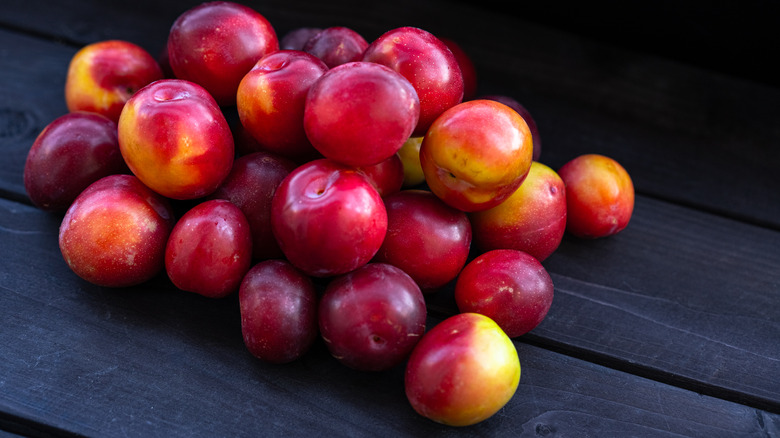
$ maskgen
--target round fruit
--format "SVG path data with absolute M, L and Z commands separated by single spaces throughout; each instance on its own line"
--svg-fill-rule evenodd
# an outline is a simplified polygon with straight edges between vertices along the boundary
M 471 213 L 469 217 L 472 223 L 474 246 L 481 252 L 496 249 L 513 249 L 527 252 L 542 262 L 558 248 L 565 232 L 567 215 L 565 187 L 563 181 L 557 173 L 547 166 L 538 162 L 533 162 L 527 177 L 519 188 L 508 198 L 498 205 L 489 209 Z
M 284 260 L 266 260 L 255 265 L 247 273 L 240 286 L 239 298 L 242 333 L 245 344 L 251 354 L 264 361 L 275 363 L 287 363 L 299 358 L 308 351 L 316 339 L 318 331 L 317 320 L 317 299 L 316 290 L 311 279 Z
M 437 324 L 422 337 L 413 350 L 408 360 L 405 373 L 405 389 L 408 400 L 416 412 L 425 417 L 437 422 L 453 426 L 469 426 L 488 419 L 511 400 L 518 386 L 521 372 L 520 364 L 516 348 L 510 339 L 494 321 L 488 317 L 477 313 L 462 313 L 450 317 Z
M 493 319 L 510 338 L 520 336 L 530 331 L 541 323 L 549 311 L 553 300 L 554 288 L 550 275 L 536 258 L 524 252 L 510 249 L 500 249 L 486 252 L 480 255 L 466 265 L 458 277 L 455 287 L 455 301 L 460 311 L 480 313 Z
M 304 129 L 313 146 L 325 157 L 352 166 L 363 166 L 376 164 L 390 157 L 398 151 L 411 134 L 419 117 L 419 100 L 413 87 L 403 76 L 383 65 L 367 62 L 350 62 L 331 69 L 312 85 L 307 96 L 304 115 Z
M 168 240 L 165 255 L 165 266 L 169 277 L 176 287 L 182 290 L 214 298 L 224 297 L 236 291 L 251 264 L 252 248 L 252 241 L 249 223 L 240 209 L 229 201 L 221 199 L 205 201 L 188 210 L 177 222 Z
M 421 165 L 428 185 L 432 191 L 449 205 L 467 212 L 483 210 L 498 205 L 511 195 L 524 180 L 531 166 L 533 147 L 531 134 L 527 124 L 517 112 L 505 105 L 491 100 L 474 100 L 459 104 L 449 109 L 434 121 L 424 138 L 420 151 Z
M 24 186 L 33 204 L 45 211 L 65 211 L 79 194 L 88 186 L 99 179 L 109 175 L 129 172 L 119 150 L 116 123 L 107 117 L 99 114 L 79 111 L 62 115 L 51 122 L 39 133 L 27 155 L 24 171 Z
M 327 285 L 319 306 L 319 320 L 320 332 L 331 354 L 340 362 L 352 368 L 367 371 L 379 371 L 391 368 L 405 360 L 425 331 L 426 307 L 424 298 L 419 288 L 409 276 L 395 266 L 379 263 L 369 263 L 361 268 L 334 279 Z
M 109 40 L 93 43 L 85 46 L 77 52 L 71 60 L 67 72 L 65 88 L 65 101 L 70 112 L 81 111 L 92 112 L 104 115 L 116 123 L 125 103 L 136 91 L 153 82 L 163 78 L 163 72 L 157 60 L 143 48 L 130 42 L 121 40 Z
M 308 275 L 319 277 L 326 277 L 347 273 L 368 263 L 380 247 L 387 231 L 387 214 L 382 198 L 369 180 L 357 169 L 337 163 L 328 159 L 318 159 L 302 165 L 291 172 L 279 185 L 272 201 L 271 212 L 272 231 L 283 253 L 292 264 Z
M 175 222 L 173 211 L 167 199 L 153 192 L 133 175 L 109 175 L 93 183 L 76 198 L 66 212 L 59 230 L 59 247 L 68 266 L 80 277 L 94 284 L 107 287 L 124 287 L 136 285 L 149 280 L 164 270 L 164 259 L 166 242 Z
M 634 204 L 634 188 L 629 174 L 619 163 L 612 158 L 597 154 L 585 154 L 572 159 L 561 167 L 558 172 L 565 184 L 567 204 L 567 231 L 575 236 L 585 238 L 599 238 L 613 235 L 623 230 L 628 224 L 632 215 Z
M 466 213 L 449 206 L 429 191 L 414 189 L 407 189 L 385 197 L 385 203 L 388 219 L 388 227 L 386 236 L 373 261 L 392 264 L 410 275 L 424 292 L 432 292 L 453 280 L 464 266 L 468 257 L 472 238 L 471 226 Z
M 213 193 L 230 172 L 234 158 L 234 144 L 231 130 L 218 105 L 205 89 L 189 81 L 173 79 L 164 79 L 155 82 L 138 91 L 125 105 L 118 124 L 118 137 L 121 154 L 131 171 L 145 184 L 155 191 L 172 199 L 185 200 L 203 197 Z
M 212 1 L 200 4 L 182 13 L 174 22 L 170 30 L 167 43 L 168 59 L 171 68 L 177 78 L 194 82 L 205 88 L 221 106 L 235 105 L 237 88 L 244 75 L 265 55 L 278 50 L 279 44 L 275 31 L 269 21 L 261 14 L 248 6 L 228 1 Z

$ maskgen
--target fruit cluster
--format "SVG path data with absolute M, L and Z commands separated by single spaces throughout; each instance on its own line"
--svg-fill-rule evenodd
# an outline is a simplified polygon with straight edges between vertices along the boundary
M 33 142 L 25 165 L 24 184 L 32 202 L 41 209 L 64 213 L 58 243 L 67 265 L 82 279 L 107 288 L 138 285 L 164 272 L 178 289 L 217 299 L 238 293 L 244 344 L 258 359 L 279 364 L 297 360 L 320 336 L 338 362 L 359 370 L 383 370 L 405 363 L 405 390 L 412 407 L 421 415 L 444 424 L 470 425 L 491 417 L 513 397 L 520 379 L 520 361 L 511 339 L 527 333 L 541 322 L 552 305 L 554 285 L 541 262 L 557 249 L 566 230 L 576 236 L 594 238 L 616 234 L 628 224 L 633 208 L 633 186 L 625 169 L 608 157 L 590 154 L 577 157 L 556 172 L 538 161 L 542 149 L 538 130 L 529 112 L 512 97 L 497 95 L 477 97 L 475 67 L 456 43 L 415 27 L 396 27 L 371 42 L 346 27 L 294 29 L 279 40 L 269 20 L 248 6 L 218 0 L 191 8 L 173 22 L 163 56 L 157 60 L 132 42 L 113 40 L 86 45 L 71 59 L 64 93 L 69 112 L 50 123 Z M 459 312 L 426 331 L 426 296 L 452 284 Z

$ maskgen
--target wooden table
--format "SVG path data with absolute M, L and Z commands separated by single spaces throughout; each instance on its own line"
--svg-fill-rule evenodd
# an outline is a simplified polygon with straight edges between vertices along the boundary
M 392 2 L 297 2 L 268 0 L 249 3 L 269 19 L 281 35 L 298 26 L 349 26 L 371 40 L 390 28 L 411 24 L 457 41 L 472 57 L 478 69 L 481 94 L 500 93 L 515 97 L 534 113 L 543 138 L 542 162 L 555 169 L 578 154 L 594 152 L 609 155 L 621 162 L 632 175 L 637 195 L 634 216 L 626 231 L 609 238 L 586 242 L 566 236 L 557 252 L 543 263 L 555 282 L 555 299 L 546 320 L 531 333 L 514 339 L 523 369 L 516 396 L 495 417 L 472 427 L 451 429 L 416 415 L 404 397 L 401 367 L 378 373 L 353 372 L 335 361 L 320 342 L 303 359 L 284 366 L 265 365 L 250 355 L 242 343 L 236 297 L 216 301 L 176 290 L 165 277 L 122 291 L 100 288 L 80 280 L 66 267 L 56 244 L 61 216 L 32 208 L 22 184 L 23 161 L 35 137 L 47 123 L 66 112 L 63 88 L 69 58 L 84 44 L 108 38 L 127 39 L 160 54 L 173 19 L 196 2 L 5 0 L 0 11 L 0 356 L 0 431 L 27 436 L 461 436 L 643 436 L 780 437 L 780 86 L 744 75 L 730 64 L 728 72 L 630 48 L 629 36 L 614 35 L 613 44 L 535 23 L 492 3 L 396 0 Z M 455 311 L 450 288 L 429 299 L 431 326 Z M 664 23 L 656 23 L 659 51 L 663 48 Z

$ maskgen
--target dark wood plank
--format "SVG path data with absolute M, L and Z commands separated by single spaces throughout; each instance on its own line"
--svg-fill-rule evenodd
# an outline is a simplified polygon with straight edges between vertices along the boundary
M 40 131 L 55 118 L 67 112 L 64 97 L 65 70 L 76 49 L 71 47 L 58 45 L 16 33 L 0 30 L 0 59 L 2 70 L 2 80 L 0 80 L 0 153 L 4 157 L 0 161 L 0 194 L 4 197 L 29 202 L 23 184 L 23 170 L 28 151 Z
M 482 93 L 505 93 L 517 98 L 530 109 L 541 129 L 544 147 L 541 160 L 555 169 L 580 153 L 596 152 L 613 156 L 629 170 L 639 193 L 780 229 L 780 180 L 773 169 L 780 163 L 780 150 L 773 146 L 780 141 L 780 132 L 775 128 L 780 89 L 608 45 L 534 24 L 519 17 L 470 2 L 413 1 L 356 3 L 352 2 L 287 2 L 279 1 L 247 2 L 269 18 L 281 34 L 297 26 L 346 25 L 359 31 L 370 40 L 389 28 L 404 25 L 415 25 L 458 41 L 477 63 Z M 162 3 L 146 0 L 127 6 L 111 2 L 99 3 L 78 1 L 46 7 L 46 13 L 56 17 L 56 26 L 41 18 L 41 9 L 32 2 L 14 0 L 5 5 L 3 23 L 16 29 L 25 29 L 80 44 L 110 38 L 134 40 L 156 54 L 162 48 L 170 25 L 179 13 L 198 2 L 183 0 Z M 14 60 L 27 55 L 14 53 Z
M 776 432 L 780 423 L 778 415 L 682 389 L 516 341 L 522 365 L 521 383 L 513 400 L 493 418 L 470 428 L 456 429 L 435 424 L 413 413 L 402 391 L 403 366 L 381 373 L 353 372 L 330 357 L 321 342 L 298 362 L 281 366 L 265 365 L 248 354 L 242 342 L 235 296 L 216 301 L 175 290 L 163 277 L 137 288 L 111 290 L 92 286 L 72 275 L 58 253 L 56 239 L 59 216 L 0 199 L 0 258 L 6 261 L 0 268 L 0 318 L 5 322 L 0 334 L 4 360 L 0 361 L 0 427 L 32 436 L 77 434 L 91 436 L 252 436 L 256 435 L 321 436 L 543 436 L 551 434 L 585 436 L 655 436 L 760 437 Z
M 595 241 L 577 239 L 567 235 L 559 248 L 544 264 L 552 276 L 556 289 L 552 308 L 542 324 L 524 337 L 536 343 L 594 361 L 706 393 L 775 411 L 780 409 L 780 355 L 780 314 L 774 305 L 780 298 L 780 234 L 774 231 L 639 196 L 632 222 L 618 235 Z M 451 286 L 429 298 L 431 309 L 442 314 L 457 312 Z

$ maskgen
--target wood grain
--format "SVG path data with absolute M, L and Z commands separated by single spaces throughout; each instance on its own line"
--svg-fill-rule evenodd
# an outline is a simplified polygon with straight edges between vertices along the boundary
M 469 436 L 544 436 L 551 433 L 601 437 L 603 433 L 633 436 L 762 436 L 780 424 L 778 415 L 636 376 L 515 340 L 522 366 L 521 384 L 511 402 L 489 420 L 469 428 L 454 430 L 431 422 L 414 413 L 403 394 L 403 366 L 379 373 L 354 372 L 335 361 L 320 342 L 298 362 L 281 366 L 265 364 L 252 357 L 242 344 L 236 296 L 216 301 L 176 290 L 163 277 L 134 288 L 110 290 L 89 285 L 70 272 L 56 249 L 58 216 L 0 199 L 0 258 L 7 261 L 0 269 L 3 360 L 0 364 L 0 428 L 23 430 L 34 436 L 50 433 L 95 436 L 231 436 L 270 435 L 303 436 L 314 433 L 335 436 L 399 436 L 427 434 Z M 431 316 L 429 326 L 441 320 Z

